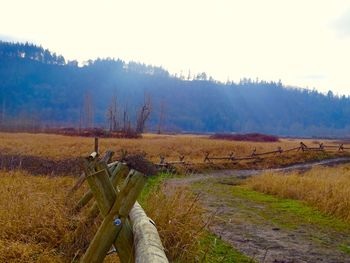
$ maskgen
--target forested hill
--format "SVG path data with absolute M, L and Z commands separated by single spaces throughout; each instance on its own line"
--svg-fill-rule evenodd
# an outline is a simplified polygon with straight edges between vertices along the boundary
M 126 64 L 123 60 L 99 59 L 87 62 L 85 66 L 78 66 L 77 61 L 67 61 L 62 57 L 40 47 L 29 44 L 0 42 L 0 127 L 4 127 L 8 123 L 13 123 L 34 120 L 42 125 L 69 126 L 77 127 L 86 111 L 93 112 L 94 126 L 107 127 L 106 113 L 113 100 L 117 98 L 118 115 L 121 119 L 125 108 L 133 123 L 137 111 L 144 100 L 145 95 L 151 98 L 152 112 L 147 126 L 149 130 L 156 129 L 160 118 L 160 109 L 163 109 L 162 125 L 164 130 L 196 132 L 258 132 L 283 135 L 322 135 L 329 136 L 350 134 L 350 98 L 334 96 L 330 91 L 326 96 L 316 91 L 286 88 L 280 83 L 244 80 L 239 83 L 218 83 L 204 73 L 193 76 L 172 76 L 165 69 L 132 62 Z

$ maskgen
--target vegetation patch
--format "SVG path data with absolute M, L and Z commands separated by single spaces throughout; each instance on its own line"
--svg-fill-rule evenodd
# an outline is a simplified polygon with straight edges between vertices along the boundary
M 337 231 L 347 231 L 349 228 L 349 224 L 339 219 L 327 215 L 308 205 L 301 201 L 282 198 L 253 191 L 241 186 L 234 186 L 232 190 L 233 196 L 252 201 L 256 203 L 260 203 L 265 205 L 265 209 L 259 209 L 262 216 L 273 221 L 283 226 L 291 228 L 296 228 L 301 225 L 313 225 L 319 227 L 324 227 L 333 229 Z
M 343 167 L 327 168 L 314 168 L 311 170 L 304 173 L 266 173 L 260 176 L 250 178 L 247 182 L 247 186 L 254 190 L 265 193 L 275 195 L 280 197 L 301 200 L 327 214 L 335 216 L 344 220 L 350 223 L 350 204 L 346 200 L 350 200 L 350 170 L 349 166 L 341 166 Z
M 339 247 L 340 250 L 345 253 L 349 255 L 350 255 L 350 246 L 349 245 L 341 244 Z
M 36 175 L 71 175 L 75 175 L 79 174 L 82 170 L 82 158 L 73 158 L 58 160 L 53 160 L 48 158 L 37 156 L 18 155 L 4 154 L 0 154 L 0 169 L 9 171 L 18 170 L 23 170 L 31 174 Z
M 249 257 L 246 256 L 237 250 L 232 247 L 231 245 L 219 238 L 215 235 L 207 231 L 200 242 L 201 250 L 202 251 L 201 255 L 201 259 L 199 262 L 225 263 L 254 263 L 255 261 Z
M 271 135 L 267 135 L 258 133 L 249 133 L 247 134 L 215 134 L 211 136 L 210 135 L 210 139 L 217 139 L 235 141 L 241 141 L 260 142 L 277 142 L 279 141 L 279 137 Z

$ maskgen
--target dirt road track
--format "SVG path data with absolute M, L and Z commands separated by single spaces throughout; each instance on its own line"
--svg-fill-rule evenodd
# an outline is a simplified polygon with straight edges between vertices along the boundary
M 200 192 L 203 205 L 207 208 L 209 214 L 216 212 L 216 216 L 213 224 L 209 229 L 214 233 L 243 253 L 253 258 L 258 262 L 289 263 L 309 262 L 346 263 L 350 262 L 350 256 L 340 250 L 339 246 L 344 244 L 350 246 L 350 231 L 339 231 L 332 228 L 319 227 L 313 224 L 303 224 L 294 228 L 284 228 L 275 223 L 276 217 L 272 220 L 268 217 L 262 216 L 268 209 L 267 205 L 240 198 L 232 195 L 232 185 L 222 183 L 230 179 L 237 180 L 244 179 L 250 176 L 258 175 L 267 171 L 286 172 L 300 170 L 306 170 L 316 166 L 326 165 L 331 166 L 350 162 L 350 158 L 338 158 L 336 159 L 326 160 L 310 163 L 293 165 L 288 167 L 268 170 L 234 170 L 214 171 L 181 178 L 172 179 L 166 180 L 166 187 L 172 187 L 200 183 L 200 187 L 194 190 Z M 278 215 L 283 220 L 283 213 Z

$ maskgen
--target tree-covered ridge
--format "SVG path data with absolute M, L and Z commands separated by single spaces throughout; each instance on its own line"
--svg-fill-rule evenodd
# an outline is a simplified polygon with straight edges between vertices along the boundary
M 55 53 L 51 53 L 48 49 L 43 48 L 27 42 L 25 44 L 21 43 L 14 43 L 4 42 L 0 40 L 0 56 L 3 57 L 24 58 L 33 60 L 41 62 L 48 64 L 52 64 L 63 65 L 66 63 L 64 57 L 61 55 L 56 55 Z
M 152 110 L 148 124 L 148 129 L 157 130 L 161 118 L 164 130 L 200 132 L 258 132 L 285 135 L 347 135 L 350 128 L 350 98 L 345 96 L 335 96 L 330 92 L 326 95 L 316 91 L 286 87 L 280 82 L 268 82 L 259 80 L 243 79 L 237 83 L 231 82 L 223 83 L 216 81 L 205 73 L 180 75 L 171 75 L 165 69 L 134 62 L 127 63 L 119 59 L 101 59 L 91 60 L 79 68 L 77 61 L 66 62 L 64 58 L 40 47 L 30 44 L 0 42 L 0 125 L 16 120 L 35 120 L 42 125 L 67 126 L 92 125 L 108 128 L 108 110 L 111 104 L 115 105 L 115 116 L 121 126 L 126 110 L 128 120 L 132 123 L 136 122 L 138 112 L 145 98 L 145 94 L 151 98 Z M 91 105 L 92 120 L 89 125 L 83 122 L 87 100 Z

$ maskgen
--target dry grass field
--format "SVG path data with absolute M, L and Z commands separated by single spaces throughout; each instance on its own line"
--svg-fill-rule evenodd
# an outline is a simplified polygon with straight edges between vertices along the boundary
M 327 214 L 336 216 L 350 222 L 350 166 L 344 166 L 332 168 L 314 168 L 311 170 L 304 173 L 267 173 L 260 176 L 253 177 L 247 181 L 247 185 L 253 189 L 267 194 L 271 194 L 286 198 L 301 200 Z
M 160 154 L 165 156 L 167 160 L 178 160 L 180 155 L 184 155 L 186 160 L 195 163 L 199 163 L 203 162 L 205 152 L 209 152 L 213 156 L 227 156 L 232 152 L 237 156 L 249 156 L 255 147 L 258 152 L 263 152 L 275 150 L 279 147 L 286 149 L 299 146 L 300 139 L 282 139 L 278 142 L 249 142 L 231 141 L 215 139 L 209 139 L 209 136 L 189 135 L 160 135 L 146 134 L 140 139 L 126 139 L 104 138 L 100 139 L 100 150 L 103 152 L 108 149 L 115 151 L 117 155 L 123 148 L 130 153 L 139 153 L 143 152 L 147 154 L 147 158 L 154 162 L 158 162 Z M 0 151 L 4 154 L 36 156 L 58 160 L 75 157 L 85 156 L 93 151 L 93 138 L 64 136 L 60 135 L 44 134 L 10 133 L 0 133 Z M 317 141 L 306 139 L 302 141 L 309 146 L 318 146 Z M 322 140 L 329 145 L 335 142 Z
M 93 226 L 88 229 L 82 229 L 78 227 L 84 220 L 86 213 L 79 215 L 74 215 L 70 212 L 73 206 L 86 188 L 81 189 L 73 196 L 67 199 L 67 194 L 72 185 L 75 181 L 74 177 L 62 176 L 58 177 L 38 176 L 32 176 L 22 171 L 15 171 L 13 172 L 0 172 L 0 262 L 18 262 L 22 263 L 33 262 L 70 262 L 82 253 L 89 243 L 98 227 L 100 220 L 99 218 Z M 114 254 L 108 257 L 104 262 L 119 262 L 118 256 Z
M 65 262 L 65 257 L 64 244 L 70 234 L 72 234 L 71 228 L 75 221 L 69 219 L 68 212 L 68 208 L 65 204 L 66 193 L 74 179 L 70 177 L 60 177 L 50 178 L 42 176 L 32 176 L 19 171 L 5 173 L 0 171 L 0 262 Z
M 84 220 L 84 212 L 77 216 L 70 213 L 72 206 L 78 199 L 84 189 L 68 200 L 67 193 L 76 180 L 68 170 L 60 174 L 67 176 L 53 176 L 45 172 L 36 177 L 21 167 L 10 169 L 0 170 L 0 262 L 70 262 L 76 256 L 81 255 L 91 239 L 98 224 L 89 229 L 79 229 L 78 225 Z M 278 142 L 264 143 L 242 142 L 210 139 L 206 136 L 182 135 L 154 135 L 146 134 L 140 139 L 99 139 L 101 153 L 108 149 L 115 151 L 117 157 L 122 148 L 131 153 L 145 152 L 151 161 L 158 162 L 161 154 L 168 160 L 177 160 L 180 155 L 185 155 L 186 160 L 195 163 L 202 163 L 206 151 L 215 156 L 222 156 L 234 152 L 236 156 L 248 156 L 255 147 L 258 153 L 273 150 L 280 146 L 284 149 L 298 147 L 300 140 L 293 139 L 282 139 Z M 198 246 L 199 240 L 203 235 L 204 226 L 201 217 L 202 209 L 197 204 L 194 196 L 183 191 L 165 194 L 159 189 L 142 201 L 148 215 L 156 221 L 169 258 L 183 262 L 189 262 L 194 258 L 200 257 L 202 250 Z M 343 202 L 349 196 L 345 186 L 349 186 L 350 172 L 343 168 L 346 174 L 339 170 L 338 175 L 331 179 L 332 169 L 320 175 L 317 171 L 302 177 L 296 174 L 286 176 L 264 175 L 249 182 L 249 186 L 261 191 L 304 200 L 311 203 L 317 203 L 321 209 L 349 220 L 349 212 L 348 202 Z M 93 138 L 74 137 L 43 134 L 11 133 L 0 133 L 0 151 L 2 156 L 28 156 L 61 162 L 65 160 L 85 156 L 93 151 L 94 142 Z M 288 158 L 268 158 L 265 165 L 282 165 L 314 158 L 326 158 L 332 156 L 315 153 L 299 153 L 286 154 Z M 306 195 L 302 195 L 303 191 L 312 191 L 313 200 L 308 200 Z M 318 146 L 314 140 L 302 140 L 308 145 Z M 320 202 L 327 193 L 330 202 Z M 295 185 L 294 192 L 286 187 L 279 186 Z M 260 168 L 259 163 L 253 162 L 252 166 Z M 116 256 L 109 256 L 107 260 L 115 260 Z M 342 207 L 334 205 L 342 200 Z M 284 188 L 285 192 L 277 192 Z M 335 143 L 328 140 L 327 144 Z M 2 168 L 3 158 L 0 167 Z
M 76 262 L 88 246 L 102 220 L 98 217 L 93 226 L 86 228 L 83 223 L 91 206 L 86 207 L 80 215 L 71 214 L 71 210 L 74 206 L 86 188 L 79 190 L 73 197 L 67 198 L 67 194 L 75 180 L 69 176 L 50 177 L 46 176 L 33 176 L 21 171 L 0 172 L 0 262 Z M 145 195 L 142 201 L 147 214 L 157 222 L 157 227 L 168 255 L 169 259 L 181 262 L 192 262 L 194 258 L 200 255 L 198 239 L 202 237 L 205 230 L 202 218 L 202 210 L 193 194 L 183 189 L 165 195 L 161 189 L 155 189 L 155 184 L 159 181 L 158 177 L 154 177 L 153 181 L 148 187 L 148 191 L 152 191 L 152 195 Z M 106 257 L 105 262 L 119 262 L 118 256 L 114 254 Z

